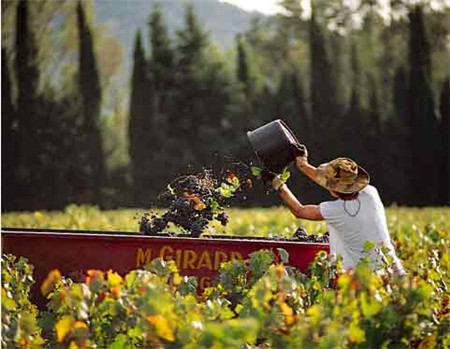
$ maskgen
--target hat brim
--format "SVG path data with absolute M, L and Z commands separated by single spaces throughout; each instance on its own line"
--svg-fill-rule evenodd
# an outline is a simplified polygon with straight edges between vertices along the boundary
M 344 183 L 338 180 L 332 179 L 328 176 L 329 171 L 328 171 L 330 164 L 326 163 L 319 166 L 317 172 L 317 178 L 316 182 L 327 190 L 331 190 L 339 193 L 346 194 L 352 194 L 358 192 L 366 187 L 370 182 L 370 177 L 368 173 L 365 169 L 358 165 L 358 174 L 356 178 L 350 183 Z

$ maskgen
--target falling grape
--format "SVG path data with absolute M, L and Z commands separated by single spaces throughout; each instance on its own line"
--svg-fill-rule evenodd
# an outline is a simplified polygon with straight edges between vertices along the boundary
M 219 181 L 213 178 L 209 171 L 205 170 L 196 176 L 192 175 L 180 177 L 168 186 L 167 191 L 159 196 L 165 199 L 170 198 L 171 201 L 170 206 L 166 212 L 160 216 L 153 214 L 150 218 L 148 214 L 143 216 L 140 223 L 140 231 L 146 234 L 153 235 L 163 232 L 167 227 L 169 223 L 172 223 L 194 236 L 198 238 L 208 225 L 214 218 L 220 221 L 222 225 L 228 224 L 228 216 L 223 211 L 219 203 L 224 199 L 216 189 L 218 186 Z M 237 178 L 233 180 L 237 182 Z

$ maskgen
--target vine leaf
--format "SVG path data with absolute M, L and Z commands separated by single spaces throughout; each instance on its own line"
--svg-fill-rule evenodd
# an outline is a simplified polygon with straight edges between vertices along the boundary
M 281 259 L 283 262 L 283 263 L 287 264 L 289 261 L 289 254 L 285 249 L 281 248 L 277 248 L 279 254 Z
M 284 182 L 288 182 L 286 181 L 290 178 L 291 174 L 287 167 L 286 168 L 285 167 L 280 175 L 280 179 Z
M 262 170 L 262 169 L 258 167 L 252 166 L 250 169 L 253 176 L 257 177 L 261 176 Z

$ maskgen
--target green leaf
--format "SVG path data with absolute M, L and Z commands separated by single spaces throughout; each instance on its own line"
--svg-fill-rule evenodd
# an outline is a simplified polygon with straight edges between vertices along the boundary
M 250 169 L 253 176 L 257 177 L 261 176 L 262 170 L 262 169 L 258 167 L 252 166 Z
M 116 349 L 129 348 L 130 346 L 125 344 L 127 344 L 127 337 L 126 335 L 121 333 L 116 336 L 114 342 L 108 347 L 112 349 Z
M 283 262 L 283 263 L 287 264 L 289 261 L 289 254 L 285 249 L 281 248 L 277 248 L 279 254 Z
M 220 195 L 225 198 L 229 198 L 232 197 L 236 189 L 231 185 L 226 183 L 222 183 L 220 187 L 216 189 L 217 193 L 218 191 Z
M 367 318 L 371 317 L 376 314 L 381 310 L 382 304 L 372 297 L 369 297 L 366 292 L 363 292 L 360 297 L 361 308 L 363 315 Z
M 280 179 L 284 182 L 285 182 L 290 178 L 291 174 L 287 167 L 286 168 L 285 167 L 280 175 Z
M 376 244 L 374 242 L 367 240 L 366 240 L 363 245 L 363 252 L 366 253 L 367 253 L 371 251 L 375 248 Z
M 250 254 L 250 259 L 249 264 L 253 279 L 255 280 L 261 277 L 269 268 L 271 264 L 274 260 L 272 251 L 266 250 L 260 250 Z
M 390 250 L 388 247 L 384 246 L 381 248 L 381 252 L 384 254 L 389 254 Z
M 8 311 L 14 310 L 18 307 L 17 306 L 16 302 L 12 299 L 6 296 L 5 296 L 3 297 L 2 298 L 2 307 L 3 307 Z
M 209 197 L 208 199 L 208 203 L 212 210 L 216 210 L 220 208 L 220 206 L 218 202 L 212 197 Z
M 129 337 L 134 338 L 142 338 L 143 333 L 141 329 L 139 327 L 135 327 L 130 329 L 129 329 L 127 333 Z

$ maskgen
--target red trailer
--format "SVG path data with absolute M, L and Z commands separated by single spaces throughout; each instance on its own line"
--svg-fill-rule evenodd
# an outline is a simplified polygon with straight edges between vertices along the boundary
M 43 300 L 38 291 L 38 287 L 51 269 L 59 269 L 63 275 L 68 276 L 79 281 L 89 269 L 112 270 L 124 274 L 134 269 L 142 267 L 155 258 L 161 257 L 166 260 L 174 260 L 182 274 L 195 276 L 201 289 L 211 284 L 221 263 L 233 259 L 246 259 L 250 253 L 262 249 L 270 249 L 277 253 L 279 248 L 286 250 L 290 257 L 290 264 L 303 271 L 314 258 L 317 252 L 323 250 L 329 252 L 329 244 L 299 242 L 295 241 L 278 241 L 255 237 L 220 236 L 196 238 L 185 236 L 148 236 L 127 232 L 110 232 L 22 229 L 2 228 L 2 252 L 26 257 L 34 267 L 34 274 L 36 281 L 35 293 L 36 301 L 41 305 Z

